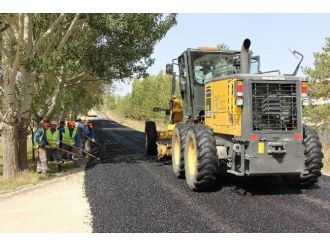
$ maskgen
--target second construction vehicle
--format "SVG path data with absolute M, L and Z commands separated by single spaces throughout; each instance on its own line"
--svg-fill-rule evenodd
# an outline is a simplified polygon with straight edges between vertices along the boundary
M 316 183 L 321 173 L 323 155 L 320 141 L 316 132 L 302 123 L 302 107 L 308 104 L 307 91 L 307 82 L 296 76 L 303 57 L 298 51 L 292 52 L 302 58 L 293 73 L 281 75 L 279 71 L 260 72 L 260 56 L 253 56 L 249 49 L 251 42 L 247 38 L 243 43 L 240 51 L 222 50 L 210 47 L 201 47 L 197 49 L 188 49 L 166 66 L 166 73 L 173 75 L 173 86 L 172 95 L 175 89 L 175 82 L 179 80 L 181 100 L 172 96 L 170 100 L 170 108 L 165 110 L 170 117 L 170 123 L 167 131 L 157 132 L 155 123 L 150 121 L 146 123 L 145 135 L 146 139 L 146 150 L 149 155 L 156 155 L 159 159 L 168 156 L 172 156 L 172 164 L 174 175 L 179 178 L 185 178 L 190 189 L 198 191 L 210 190 L 222 174 L 228 173 L 238 176 L 250 176 L 281 175 L 287 183 L 296 186 L 309 186 Z

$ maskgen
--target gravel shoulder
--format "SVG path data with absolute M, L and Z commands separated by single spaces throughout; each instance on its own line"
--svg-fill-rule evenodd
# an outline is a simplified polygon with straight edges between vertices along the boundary
M 18 191 L 11 194 L 0 195 L 0 232 L 27 232 L 31 233 L 40 232 L 54 232 L 58 233 L 75 232 L 91 232 L 92 230 L 90 223 L 91 219 L 90 207 L 85 196 L 84 185 L 84 171 L 78 173 L 55 179 L 40 184 L 23 192 Z

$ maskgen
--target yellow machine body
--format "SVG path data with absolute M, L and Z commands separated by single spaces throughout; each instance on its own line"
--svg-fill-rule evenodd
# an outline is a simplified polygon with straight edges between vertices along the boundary
M 206 84 L 205 89 L 205 124 L 209 126 L 213 129 L 214 133 L 232 135 L 237 136 L 241 136 L 241 122 L 242 112 L 240 107 L 236 105 L 235 88 L 235 84 L 238 79 L 224 79 L 226 80 L 214 81 Z
M 162 143 L 157 142 L 157 159 L 160 159 L 171 156 L 171 152 L 172 152 L 171 146 L 170 144 Z
M 172 98 L 170 100 L 173 106 L 171 113 L 172 123 L 168 124 L 167 129 L 166 131 L 157 131 L 157 159 L 161 159 L 165 157 L 171 156 L 171 146 L 172 145 L 165 141 L 171 140 L 176 123 L 182 122 L 183 117 L 182 106 L 182 99 Z
M 172 131 L 174 130 L 175 124 L 176 123 L 182 122 L 183 118 L 182 104 L 182 100 L 181 99 L 173 98 L 169 101 L 171 101 L 173 105 L 172 113 L 172 117 L 174 125 Z

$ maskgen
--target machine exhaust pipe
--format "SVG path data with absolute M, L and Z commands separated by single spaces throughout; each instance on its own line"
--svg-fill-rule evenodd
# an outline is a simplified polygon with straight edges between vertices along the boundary
M 240 72 L 241 74 L 245 74 L 249 73 L 249 48 L 251 44 L 251 43 L 250 39 L 245 39 L 243 42 L 240 55 Z

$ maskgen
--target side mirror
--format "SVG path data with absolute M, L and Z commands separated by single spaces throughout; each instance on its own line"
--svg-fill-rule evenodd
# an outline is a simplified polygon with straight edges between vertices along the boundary
M 168 74 L 172 75 L 173 73 L 173 65 L 171 64 L 166 64 L 166 74 Z

